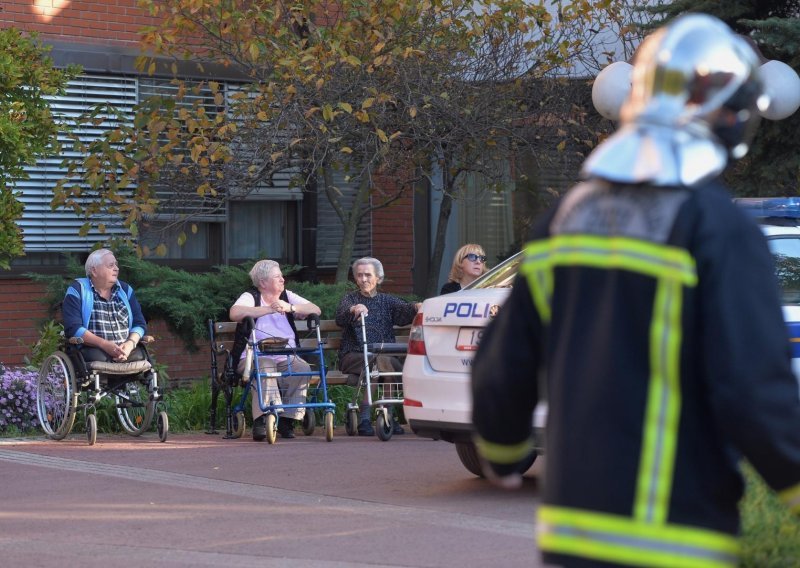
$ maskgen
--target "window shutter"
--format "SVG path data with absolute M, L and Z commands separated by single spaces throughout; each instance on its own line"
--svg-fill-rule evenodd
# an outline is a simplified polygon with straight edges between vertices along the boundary
M 17 181 L 14 187 L 22 192 L 21 201 L 26 207 L 19 224 L 22 229 L 26 252 L 87 251 L 95 243 L 116 235 L 128 235 L 120 219 L 110 218 L 94 220 L 105 222 L 106 234 L 93 230 L 83 237 L 79 236 L 79 230 L 86 220 L 75 215 L 72 211 L 63 209 L 51 210 L 50 205 L 56 183 L 66 175 L 66 169 L 60 165 L 63 158 L 79 158 L 80 154 L 72 150 L 72 142 L 62 135 L 59 140 L 64 144 L 61 156 L 54 156 L 39 160 L 36 165 L 25 168 L 30 179 Z M 137 97 L 136 79 L 120 77 L 83 75 L 70 82 L 64 96 L 52 97 L 51 109 L 56 117 L 69 119 L 77 117 L 99 103 L 110 103 L 131 117 Z M 99 126 L 87 126 L 78 131 L 81 140 L 90 141 L 102 135 L 103 131 L 113 129 L 112 125 L 104 124 Z

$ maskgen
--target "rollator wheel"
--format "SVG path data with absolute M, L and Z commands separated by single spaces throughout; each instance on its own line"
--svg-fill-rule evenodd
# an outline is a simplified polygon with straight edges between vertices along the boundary
M 345 422 L 346 432 L 349 436 L 354 436 L 357 434 L 358 422 L 358 417 L 359 417 L 357 409 L 350 409 L 347 413 Z
M 334 432 L 334 417 L 333 412 L 326 412 L 324 416 L 325 433 L 326 441 L 330 442 L 333 440 Z
M 277 418 L 275 414 L 270 413 L 265 415 L 266 423 L 266 430 L 267 442 L 270 444 L 274 444 L 276 440 L 277 436 Z
M 40 424 L 46 435 L 54 440 L 61 440 L 70 433 L 74 424 L 75 416 L 78 400 L 74 367 L 68 356 L 64 352 L 56 351 L 45 359 L 40 370 L 37 382 L 37 413 Z
M 314 410 L 309 408 L 308 410 L 307 408 L 302 421 L 302 429 L 303 433 L 307 436 L 313 435 L 316 425 L 316 419 Z
M 160 411 L 157 418 L 157 429 L 159 437 L 160 442 L 166 442 L 168 437 L 169 427 L 169 422 L 167 413 L 164 411 Z
M 155 411 L 156 401 L 150 399 L 148 388 L 139 382 L 134 380 L 123 385 L 120 390 L 115 393 L 115 406 L 119 422 L 128 435 L 139 436 L 149 429 L 152 423 Z
M 88 414 L 86 418 L 85 424 L 86 428 L 87 441 L 90 446 L 95 445 L 97 437 L 97 420 L 95 414 Z
M 393 426 L 390 420 L 387 421 L 384 413 L 379 411 L 377 415 L 376 421 L 376 425 L 375 429 L 378 437 L 381 441 L 387 441 L 391 439 L 393 432 Z
M 245 434 L 246 424 L 245 415 L 244 411 L 239 411 L 234 415 L 233 420 L 234 420 L 232 437 L 235 439 L 241 438 Z

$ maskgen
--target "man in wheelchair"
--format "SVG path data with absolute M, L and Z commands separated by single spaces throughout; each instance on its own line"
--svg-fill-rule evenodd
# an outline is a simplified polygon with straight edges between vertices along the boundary
M 118 419 L 127 433 L 138 436 L 149 428 L 161 398 L 156 374 L 144 344 L 150 338 L 145 336 L 146 324 L 140 305 L 131 286 L 119 280 L 119 267 L 113 252 L 107 249 L 98 249 L 90 254 L 85 264 L 86 278 L 78 278 L 68 288 L 62 304 L 62 314 L 67 350 L 53 353 L 45 361 L 40 372 L 37 395 L 37 409 L 43 429 L 52 439 L 61 439 L 69 433 L 79 406 L 85 410 L 87 436 L 91 445 L 96 441 L 97 426 L 94 405 L 106 396 L 113 396 Z M 158 430 L 161 441 L 167 440 L 168 420 L 165 410 L 158 413 Z
M 141 308 L 132 287 L 118 279 L 119 267 L 113 252 L 107 249 L 97 249 L 90 254 L 85 264 L 86 278 L 76 279 L 68 289 L 61 308 L 66 338 L 76 337 L 82 339 L 81 352 L 85 361 L 113 362 L 118 363 L 140 361 L 146 358 L 145 353 L 136 347 L 146 331 L 146 324 Z

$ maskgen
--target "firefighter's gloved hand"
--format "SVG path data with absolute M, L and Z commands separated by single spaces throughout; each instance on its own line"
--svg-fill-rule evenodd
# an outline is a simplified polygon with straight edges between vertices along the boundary
M 512 464 L 501 464 L 482 459 L 482 470 L 486 478 L 493 484 L 504 489 L 519 489 L 522 485 L 525 465 L 530 462 L 526 460 Z

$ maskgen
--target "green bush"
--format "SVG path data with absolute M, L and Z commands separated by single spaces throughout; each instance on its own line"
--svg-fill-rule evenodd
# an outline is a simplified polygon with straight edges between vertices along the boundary
M 163 320 L 170 330 L 182 339 L 188 351 L 197 351 L 196 343 L 208 340 L 208 319 L 227 320 L 229 309 L 241 293 L 252 286 L 248 273 L 254 261 L 238 266 L 220 266 L 209 272 L 201 273 L 190 273 L 140 259 L 128 247 L 114 250 L 120 265 L 120 278 L 133 286 L 146 318 Z M 282 268 L 287 277 L 286 287 L 321 307 L 323 319 L 332 319 L 342 295 L 355 288 L 352 283 L 328 284 L 291 281 L 291 274 L 300 267 L 288 266 Z M 75 278 L 85 276 L 84 267 L 70 256 L 64 275 L 27 275 L 32 279 L 44 283 L 46 288 L 45 299 L 52 315 L 56 313 L 68 286 Z
M 743 471 L 747 483 L 745 495 L 740 506 L 742 514 L 742 568 L 782 568 L 800 565 L 800 520 L 792 516 L 786 507 L 781 504 L 774 492 L 772 492 L 749 464 L 744 464 Z

